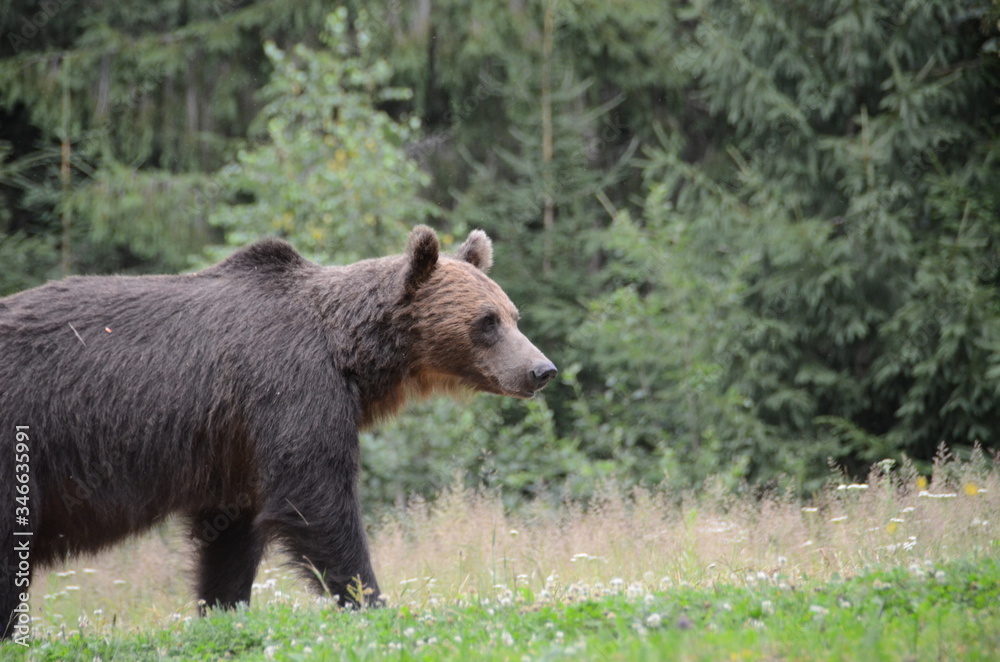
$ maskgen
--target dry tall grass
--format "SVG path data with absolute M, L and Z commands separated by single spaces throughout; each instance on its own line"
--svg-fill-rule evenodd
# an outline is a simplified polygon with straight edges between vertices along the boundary
M 795 583 L 806 577 L 818 580 L 855 574 L 872 567 L 925 566 L 950 559 L 1000 554 L 1000 465 L 978 451 L 973 461 L 961 463 L 941 457 L 930 481 L 918 476 L 909 465 L 894 471 L 887 462 L 874 469 L 865 484 L 834 484 L 808 503 L 772 494 L 754 500 L 710 491 L 682 496 L 636 489 L 627 494 L 610 487 L 587 510 L 574 503 L 517 517 L 506 513 L 497 499 L 457 489 L 445 494 L 432 505 L 419 504 L 387 521 L 375 538 L 376 567 L 390 602 L 422 602 L 454 599 L 472 593 L 486 595 L 527 586 L 534 594 L 544 590 L 553 598 L 586 590 L 667 590 L 672 583 L 737 583 L 780 580 Z
M 625 493 L 610 486 L 587 508 L 571 502 L 556 508 L 536 506 L 516 515 L 505 512 L 499 497 L 454 488 L 431 503 L 420 502 L 391 514 L 374 531 L 372 543 L 378 576 L 389 603 L 424 607 L 469 598 L 518 601 L 571 599 L 611 591 L 668 591 L 673 584 L 778 582 L 792 584 L 854 574 L 871 567 L 909 566 L 915 573 L 940 561 L 1000 554 L 1000 461 L 977 452 L 971 461 L 955 462 L 944 453 L 927 481 L 907 465 L 894 469 L 885 463 L 874 469 L 865 484 L 832 485 L 807 504 L 779 495 L 741 498 L 709 489 L 697 494 L 678 495 L 641 489 Z M 31 586 L 36 632 L 69 631 L 83 625 L 163 626 L 195 612 L 186 572 L 190 568 L 189 550 L 180 533 L 168 528 L 97 558 L 78 561 L 72 568 L 46 573 Z M 307 603 L 315 599 L 278 556 L 270 556 L 258 576 L 255 601 L 292 600 Z

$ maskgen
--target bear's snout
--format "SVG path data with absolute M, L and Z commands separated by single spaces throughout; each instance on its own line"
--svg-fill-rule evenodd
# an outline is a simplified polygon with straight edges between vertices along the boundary
M 529 375 L 533 383 L 534 388 L 536 391 L 545 387 L 550 380 L 557 375 L 558 371 L 555 365 L 549 361 L 545 360 L 537 364 L 530 370 Z

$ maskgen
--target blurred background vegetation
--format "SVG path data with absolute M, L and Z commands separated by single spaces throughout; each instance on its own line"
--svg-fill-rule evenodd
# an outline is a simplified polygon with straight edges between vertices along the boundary
M 316 0 L 2 1 L 0 9 L 0 295 L 75 273 L 161 273 L 195 269 L 262 234 L 285 236 L 311 258 L 330 265 L 400 250 L 413 223 L 430 222 L 450 246 L 478 226 L 496 241 L 495 277 L 524 311 L 523 329 L 562 369 L 560 382 L 529 403 L 482 396 L 458 404 L 433 400 L 364 437 L 366 496 L 375 506 L 435 492 L 455 479 L 502 488 L 511 501 L 553 488 L 584 497 L 604 479 L 687 488 L 710 478 L 730 487 L 779 485 L 809 492 L 827 478 L 831 463 L 857 475 L 886 456 L 928 462 L 943 441 L 961 455 L 977 444 L 997 448 L 1000 410 L 1000 5 L 988 0 L 742 0 L 388 0 L 334 5 Z

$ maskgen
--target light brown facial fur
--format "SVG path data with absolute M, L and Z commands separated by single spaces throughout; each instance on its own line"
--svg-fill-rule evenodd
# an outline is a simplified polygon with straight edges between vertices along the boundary
M 525 398 L 532 396 L 554 376 L 556 368 L 517 328 L 518 310 L 499 286 L 485 274 L 492 262 L 492 246 L 485 234 L 477 230 L 460 248 L 455 257 L 440 256 L 433 271 L 414 293 L 411 311 L 415 323 L 412 362 L 422 388 L 453 390 L 456 386 L 503 395 Z
M 336 331 L 331 338 L 344 369 L 353 375 L 359 388 L 364 394 L 359 425 L 363 428 L 392 416 L 412 397 L 424 397 L 436 392 L 457 394 L 474 390 L 523 398 L 531 397 L 554 377 L 557 368 L 517 329 L 518 311 L 502 289 L 485 274 L 493 260 L 491 240 L 481 231 L 473 231 L 453 256 L 441 255 L 437 236 L 429 227 L 419 225 L 411 232 L 405 254 L 351 265 L 349 283 L 367 283 L 360 291 L 335 289 L 334 283 L 344 281 L 346 272 L 335 268 L 317 281 L 322 314 Z

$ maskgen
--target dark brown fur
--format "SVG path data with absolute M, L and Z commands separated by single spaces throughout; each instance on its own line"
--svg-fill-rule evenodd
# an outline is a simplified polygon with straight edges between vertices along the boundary
M 440 391 L 475 389 L 521 397 L 530 396 L 555 374 L 554 366 L 516 329 L 517 311 L 501 289 L 485 275 L 493 259 L 486 235 L 475 231 L 454 257 L 440 256 L 437 238 L 429 228 L 418 227 L 411 234 L 406 254 L 337 267 L 320 267 L 303 259 L 284 241 L 264 240 L 197 274 L 174 276 L 68 278 L 0 300 L 0 448 L 12 448 L 16 426 L 28 426 L 30 518 L 27 527 L 14 520 L 14 452 L 0 452 L 0 595 L 0 611 L 9 638 L 24 585 L 17 586 L 19 558 L 9 550 L 26 538 L 30 539 L 30 571 L 77 553 L 99 551 L 176 513 L 186 517 L 199 551 L 198 595 L 206 604 L 227 607 L 249 600 L 252 582 L 266 543 L 277 540 L 311 577 L 347 602 L 349 583 L 357 576 L 375 599 L 379 590 L 370 562 L 358 496 L 358 430 L 395 413 L 408 398 Z

